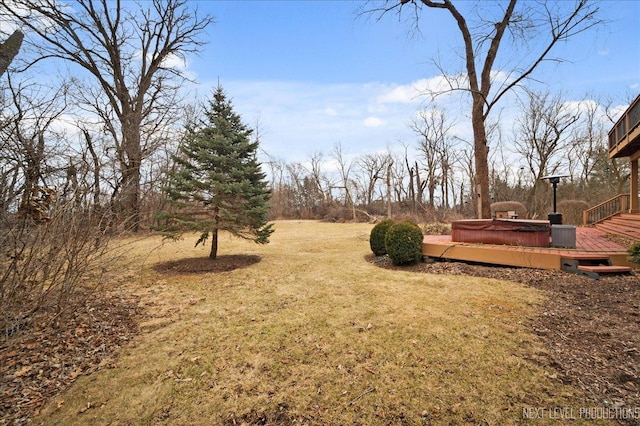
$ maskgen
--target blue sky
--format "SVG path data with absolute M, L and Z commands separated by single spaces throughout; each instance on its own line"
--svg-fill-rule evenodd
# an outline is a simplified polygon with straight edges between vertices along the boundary
M 454 22 L 445 11 L 424 10 L 421 15 L 420 35 L 410 30 L 410 15 L 388 15 L 379 20 L 358 14 L 365 3 L 361 1 L 241 1 L 195 1 L 200 11 L 214 15 L 216 23 L 208 29 L 209 43 L 200 56 L 189 58 L 187 66 L 199 83 L 196 90 L 201 97 L 208 95 L 219 79 L 233 101 L 236 109 L 250 126 L 260 122 L 263 150 L 273 156 L 293 161 L 303 161 L 318 151 L 327 153 L 339 142 L 347 154 L 357 155 L 404 143 L 415 144 L 415 138 L 407 127 L 417 108 L 428 105 L 427 99 L 418 96 L 414 88 L 437 84 L 441 73 L 433 63 L 436 58 L 451 73 L 459 71 L 462 64 L 457 49 L 460 37 Z M 602 16 L 608 23 L 559 47 L 555 54 L 568 60 L 564 64 L 543 66 L 535 75 L 551 91 L 562 90 L 567 100 L 578 101 L 587 95 L 613 98 L 613 103 L 622 105 L 640 92 L 640 1 L 603 1 L 600 5 Z M 468 108 L 464 100 L 452 98 L 438 104 L 458 123 L 456 127 L 460 137 L 469 139 Z M 517 58 L 518 53 L 504 50 L 502 60 Z M 460 6 L 467 11 L 477 6 L 475 2 L 467 1 Z M 513 115 L 509 103 L 505 103 L 504 118 Z

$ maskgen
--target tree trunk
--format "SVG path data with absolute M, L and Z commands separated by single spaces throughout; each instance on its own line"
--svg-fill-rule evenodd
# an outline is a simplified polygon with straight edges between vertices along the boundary
M 130 224 L 126 227 L 136 233 L 139 229 L 140 219 L 139 201 L 140 197 L 139 191 L 140 181 L 140 170 L 139 166 L 140 162 L 137 162 L 137 167 L 135 162 L 128 162 L 127 167 L 123 172 L 123 176 L 122 189 L 120 195 L 119 205 L 122 216 L 123 223 Z
M 393 161 L 390 160 L 387 169 L 386 183 L 387 185 L 387 218 L 390 219 L 392 218 L 392 212 L 391 191 L 391 173 L 392 169 Z
M 123 222 L 129 224 L 128 228 L 134 232 L 139 231 L 140 221 L 140 192 L 142 153 L 140 141 L 140 128 L 142 119 L 140 115 L 134 112 L 131 112 L 122 118 L 122 151 L 119 155 L 121 159 L 122 175 L 122 186 L 119 203 L 121 213 Z
M 37 136 L 35 136 L 31 139 L 20 136 L 17 138 L 22 144 L 21 148 L 25 153 L 25 159 L 23 167 L 24 173 L 24 188 L 22 198 L 19 209 L 19 217 L 26 217 L 36 215 L 34 218 L 38 216 L 38 212 L 32 209 L 31 201 L 39 196 L 39 191 L 38 183 L 41 179 L 45 144 L 43 132 L 39 132 Z
M 101 194 L 100 184 L 101 182 L 100 174 L 101 170 L 100 164 L 100 160 L 94 148 L 91 135 L 87 129 L 82 129 L 88 149 L 92 159 L 93 165 L 93 180 L 94 178 L 93 187 L 93 207 L 92 209 L 94 213 L 100 212 L 101 210 L 100 200 Z
M 477 213 L 477 217 L 483 219 L 491 218 L 489 187 L 488 147 L 487 145 L 485 123 L 483 111 L 483 99 L 481 95 L 475 94 L 473 98 L 472 124 L 474 137 L 474 152 L 477 198 L 478 196 Z
M 423 183 L 419 173 L 419 166 L 417 161 L 415 162 L 415 166 L 416 174 L 415 172 L 416 182 L 416 186 L 417 190 L 416 199 L 419 206 L 421 207 L 423 202 L 424 183 Z
M 414 183 L 414 169 L 410 167 L 408 162 L 405 158 L 406 165 L 409 176 L 409 186 L 408 190 L 411 209 L 412 214 L 416 214 L 417 210 L 416 205 L 416 199 Z
M 218 246 L 218 230 L 217 228 L 211 231 L 212 235 L 211 244 L 211 248 L 209 256 L 210 259 L 214 260 L 217 258 Z
M 354 223 L 357 223 L 357 218 L 355 202 L 352 197 L 350 192 L 346 186 L 345 187 L 345 189 L 347 197 L 351 205 L 352 209 L 352 218 Z M 345 179 L 345 186 L 347 183 Z
M 3 43 L 0 43 L 0 75 L 1 77 L 8 68 L 12 61 L 19 51 L 24 37 L 23 33 L 19 30 L 15 30 Z

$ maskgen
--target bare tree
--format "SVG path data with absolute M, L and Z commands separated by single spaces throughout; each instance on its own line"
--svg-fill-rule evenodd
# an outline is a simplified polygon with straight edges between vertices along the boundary
M 346 160 L 341 144 L 337 143 L 333 148 L 331 154 L 332 158 L 338 163 L 338 171 L 341 182 L 339 188 L 345 190 L 345 207 L 351 207 L 353 222 L 357 221 L 356 208 L 352 188 L 351 174 L 354 163 Z
M 530 92 L 528 98 L 528 104 L 522 105 L 523 111 L 523 116 L 517 120 L 518 132 L 514 146 L 516 151 L 525 159 L 530 172 L 534 179 L 534 184 L 529 200 L 529 210 L 539 215 L 543 214 L 548 197 L 541 198 L 540 194 L 546 194 L 548 187 L 548 183 L 539 181 L 543 176 L 559 172 L 563 161 L 562 154 L 568 148 L 571 137 L 571 128 L 579 119 L 579 114 L 575 111 L 569 110 L 563 102 L 560 95 L 551 96 L 548 92 L 541 94 Z
M 322 202 L 331 202 L 332 200 L 331 188 L 333 184 L 330 178 L 321 170 L 324 162 L 324 154 L 319 151 L 315 151 L 311 156 L 309 160 L 310 164 L 310 169 L 308 170 L 318 190 L 322 196 Z
M 391 185 L 392 171 L 393 163 L 393 159 L 391 155 L 389 155 L 389 161 L 387 165 L 386 178 L 386 196 L 387 214 L 387 218 L 390 219 L 392 218 L 392 214 Z
M 408 202 L 411 213 L 414 215 L 418 215 L 418 207 L 422 207 L 424 190 L 426 186 L 426 181 L 423 181 L 420 174 L 420 168 L 416 159 L 415 161 L 413 153 L 410 154 L 410 145 L 403 142 L 399 142 L 403 146 L 404 166 L 400 165 L 395 169 L 406 172 L 408 181 L 406 192 L 406 201 Z M 398 183 L 399 187 L 397 192 L 401 191 L 404 183 L 404 176 L 398 174 L 396 177 L 403 176 L 403 177 L 398 179 Z
M 442 172 L 442 182 L 441 189 L 442 193 L 443 205 L 448 211 L 450 207 L 449 201 L 455 200 L 455 182 L 455 171 L 454 166 L 458 161 L 458 157 L 453 138 L 445 138 L 439 152 L 440 164 L 440 169 Z
M 418 205 L 422 203 L 422 191 L 424 187 L 423 183 L 420 178 L 418 165 L 416 160 L 415 166 L 409 163 L 409 158 L 408 151 L 405 146 L 405 165 L 407 170 L 409 182 L 408 183 L 408 200 L 410 204 L 411 213 L 416 214 Z
M 376 191 L 377 186 L 384 178 L 389 160 L 388 156 L 383 153 L 374 153 L 361 156 L 358 161 L 360 180 L 364 191 L 362 199 L 365 205 L 370 206 L 375 199 Z
M 376 7 L 371 11 L 381 16 L 394 11 L 400 14 L 404 8 L 411 5 L 417 28 L 419 15 L 423 8 L 446 11 L 455 21 L 463 42 L 464 79 L 449 78 L 449 90 L 467 91 L 471 97 L 471 121 L 474 137 L 474 155 L 476 182 L 476 192 L 479 198 L 477 216 L 484 218 L 490 218 L 488 150 L 489 150 L 486 125 L 489 115 L 496 105 L 506 94 L 532 76 L 537 67 L 545 61 L 562 62 L 561 58 L 551 56 L 554 47 L 590 29 L 601 22 L 597 17 L 598 7 L 587 0 L 579 0 L 575 2 L 521 2 L 510 0 L 503 8 L 503 3 L 495 3 L 492 8 L 474 7 L 469 10 L 468 16 L 475 15 L 477 19 L 470 22 L 453 0 L 386 0 L 381 7 Z M 508 59 L 497 61 L 505 43 L 525 48 Z M 500 81 L 496 80 L 496 67 L 500 67 L 506 74 Z
M 490 175 L 492 195 L 492 199 L 494 202 L 503 201 L 512 201 L 517 200 L 513 196 L 511 189 L 511 184 L 517 180 L 515 169 L 512 164 L 513 160 L 513 155 L 508 155 L 511 153 L 505 151 L 502 144 L 499 144 L 497 150 L 493 151 L 493 155 L 490 160 L 491 161 L 490 170 Z
M 265 152 L 262 153 L 268 158 L 263 163 L 269 168 L 270 186 L 272 193 L 270 200 L 271 207 L 270 212 L 272 217 L 279 218 L 284 217 L 285 207 L 285 196 L 284 196 L 286 184 L 285 183 L 286 161 L 283 159 L 274 157 Z
M 410 127 L 419 137 L 418 149 L 422 155 L 422 163 L 426 172 L 425 181 L 429 196 L 429 205 L 432 209 L 436 206 L 434 200 L 436 188 L 440 185 L 445 187 L 443 165 L 447 168 L 446 161 L 442 160 L 450 144 L 448 140 L 448 134 L 454 124 L 447 122 L 444 112 L 436 109 L 418 111 L 418 117 L 413 120 Z
M 106 100 L 95 111 L 102 118 L 105 129 L 113 138 L 121 180 L 117 200 L 122 212 L 133 224 L 133 230 L 139 227 L 141 167 L 145 156 L 149 154 L 142 136 L 142 129 L 147 126 L 157 129 L 164 124 L 167 108 L 176 92 L 181 71 L 170 63 L 176 59 L 184 60 L 186 54 L 197 52 L 204 42 L 198 38 L 212 21 L 210 16 L 199 17 L 193 7 L 184 0 L 156 0 L 146 3 L 124 3 L 141 7 L 136 11 L 126 8 L 120 0 L 113 2 L 106 0 L 78 0 L 73 7 L 62 7 L 56 0 L 0 0 L 0 7 L 3 13 L 12 17 L 28 30 L 27 38 L 38 57 L 27 66 L 46 59 L 61 59 L 78 66 L 88 72 Z
M 473 149 L 471 144 L 465 141 L 460 141 L 465 143 L 468 145 L 459 151 L 459 163 L 462 170 L 462 174 L 466 177 L 467 182 L 475 182 L 475 169 L 474 164 Z M 468 190 L 465 189 L 464 181 L 460 185 L 460 209 L 462 214 L 466 216 L 470 214 L 472 211 L 476 210 L 474 206 L 478 201 L 479 197 L 475 190 L 475 186 L 469 185 Z
M 595 158 L 584 199 L 592 204 L 596 204 L 607 200 L 616 195 L 629 192 L 630 188 L 630 166 L 629 162 L 622 159 L 609 159 L 609 152 L 607 147 L 602 146 L 595 151 Z
M 390 163 L 391 167 L 388 168 L 388 175 L 390 176 L 390 180 L 392 191 L 391 201 L 397 203 L 405 203 L 409 197 L 407 189 L 407 180 L 409 176 L 409 171 L 406 167 L 406 161 L 397 154 L 390 151 L 390 155 L 391 159 Z
M 289 206 L 294 208 L 296 212 L 296 217 L 307 219 L 311 217 L 313 205 L 314 205 L 313 196 L 318 192 L 311 189 L 310 186 L 317 190 L 315 184 L 309 185 L 312 181 L 307 174 L 307 171 L 303 164 L 299 162 L 288 163 L 286 167 L 290 180 L 291 191 L 290 192 Z
M 41 211 L 37 202 L 41 197 L 43 192 L 56 185 L 51 180 L 54 176 L 55 169 L 60 168 L 61 164 L 53 164 L 56 157 L 56 145 L 60 138 L 51 128 L 56 119 L 63 113 L 66 107 L 65 87 L 52 91 L 33 82 L 15 83 L 8 73 L 9 104 L 3 108 L 4 122 L 0 134 L 2 141 L 0 156 L 3 166 L 3 181 L 13 174 L 12 187 L 9 191 L 13 197 L 19 196 L 18 213 L 24 217 L 32 216 L 36 220 L 46 212 Z M 10 201 L 6 200 L 2 203 L 8 207 Z
M 575 126 L 573 134 L 573 139 L 566 156 L 570 169 L 570 174 L 575 183 L 578 188 L 583 188 L 588 186 L 598 159 L 598 155 L 601 149 L 606 148 L 607 134 L 607 130 L 605 129 L 606 119 L 599 103 L 593 100 L 588 100 L 578 104 L 581 114 L 581 119 L 577 126 Z

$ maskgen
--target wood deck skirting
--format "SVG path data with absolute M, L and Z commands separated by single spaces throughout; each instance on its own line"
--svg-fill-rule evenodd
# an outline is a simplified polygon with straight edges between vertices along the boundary
M 606 238 L 606 233 L 595 228 L 579 227 L 576 231 L 576 249 L 536 247 L 530 247 L 452 242 L 450 236 L 426 235 L 423 240 L 423 255 L 434 258 L 475 262 L 499 265 L 543 269 L 561 269 L 562 258 L 575 259 L 609 258 L 613 266 L 637 266 L 627 260 L 628 254 L 626 248 Z

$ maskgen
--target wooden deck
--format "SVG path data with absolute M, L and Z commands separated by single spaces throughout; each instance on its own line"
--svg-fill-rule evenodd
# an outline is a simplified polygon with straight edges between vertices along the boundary
M 568 259 L 574 259 L 578 261 L 587 261 L 593 259 L 609 259 L 611 265 L 616 266 L 632 267 L 636 265 L 627 261 L 628 254 L 626 248 L 606 238 L 606 233 L 598 229 L 587 227 L 577 227 L 576 232 L 576 249 L 545 247 L 528 247 L 469 243 L 451 242 L 451 236 L 425 235 L 423 242 L 423 255 L 433 258 L 466 261 L 500 265 L 544 269 L 563 269 L 563 263 Z

